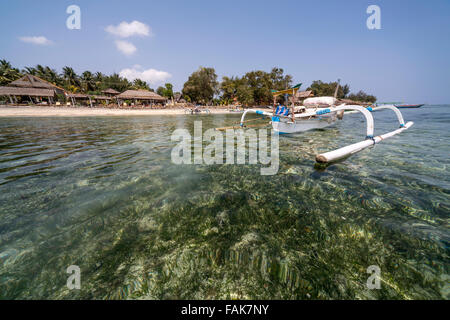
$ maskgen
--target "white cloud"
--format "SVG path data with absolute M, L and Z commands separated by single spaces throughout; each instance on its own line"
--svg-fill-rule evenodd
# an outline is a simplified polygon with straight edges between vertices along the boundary
M 38 45 L 47 45 L 52 44 L 52 41 L 48 40 L 46 37 L 42 36 L 27 36 L 23 37 L 19 37 L 20 40 L 27 43 L 30 43 Z
M 150 27 L 143 23 L 135 20 L 129 23 L 124 21 L 119 24 L 120 25 L 115 26 L 111 25 L 107 26 L 105 30 L 109 33 L 124 38 L 130 37 L 135 35 L 144 36 L 151 36 L 153 35 Z
M 124 54 L 129 56 L 135 53 L 137 49 L 131 42 L 120 40 L 116 40 L 115 43 L 118 50 Z
M 132 68 L 127 68 L 120 71 L 119 75 L 131 81 L 136 79 L 140 79 L 149 83 L 153 85 L 163 82 L 172 76 L 170 73 L 153 69 L 141 70 L 137 65 Z

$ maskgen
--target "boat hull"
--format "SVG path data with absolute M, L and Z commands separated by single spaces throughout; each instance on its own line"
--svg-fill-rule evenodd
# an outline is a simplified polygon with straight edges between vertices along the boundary
M 272 126 L 275 132 L 277 132 L 281 134 L 285 134 L 303 132 L 315 129 L 320 129 L 331 126 L 336 121 L 330 118 L 326 118 L 324 119 L 318 119 L 298 120 L 294 123 L 290 122 L 278 121 L 272 121 Z
M 417 104 L 415 105 L 395 105 L 395 107 L 400 108 L 419 108 L 423 106 L 425 104 Z

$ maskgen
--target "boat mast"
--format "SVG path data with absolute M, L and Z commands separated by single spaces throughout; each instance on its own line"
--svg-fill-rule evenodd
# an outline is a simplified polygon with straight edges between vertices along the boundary
M 293 87 L 292 91 L 292 95 L 291 99 L 292 97 L 291 103 L 292 101 L 292 120 L 294 124 L 295 122 L 295 111 L 294 113 L 295 107 L 295 102 L 294 104 L 295 98 L 295 91 Z
M 340 79 L 337 80 L 337 85 L 335 90 L 334 97 L 336 100 L 338 92 L 340 85 Z

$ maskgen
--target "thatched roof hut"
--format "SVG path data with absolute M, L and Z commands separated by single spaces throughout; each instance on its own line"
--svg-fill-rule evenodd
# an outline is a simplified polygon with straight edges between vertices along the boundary
M 52 90 L 57 94 L 62 94 L 66 91 L 64 89 L 36 76 L 29 74 L 27 74 L 21 78 L 11 82 L 7 86 L 11 87 L 28 88 L 45 89 Z
M 73 98 L 88 99 L 89 97 L 88 95 L 79 93 L 68 93 L 65 95 L 69 98 Z
M 93 101 L 103 100 L 108 101 L 114 99 L 114 97 L 105 95 L 97 95 L 78 93 L 66 93 L 66 97 L 72 101 L 72 105 L 76 105 L 76 99 L 84 100 L 89 101 L 89 105 L 93 108 Z
M 120 93 L 120 92 L 117 91 L 111 88 L 106 89 L 101 92 L 107 95 L 116 95 Z
M 92 101 L 90 96 L 85 94 L 79 93 L 66 93 L 66 97 L 71 100 L 73 106 L 77 105 L 76 104 L 76 99 L 87 100 L 89 100 L 89 104 L 92 108 L 93 106 Z
M 18 87 L 14 87 L 2 86 L 4 87 L 0 87 L 0 96 L 20 96 L 41 97 L 54 97 L 55 93 L 54 90 L 48 89 L 32 88 Z
M 162 102 L 167 100 L 167 98 L 161 96 L 154 92 L 153 92 L 146 90 L 128 90 L 124 92 L 118 95 L 117 94 L 117 98 L 122 99 L 127 99 L 134 100 L 132 99 L 139 100 L 145 100 Z
M 113 99 L 113 97 L 105 95 L 101 96 L 103 95 L 91 95 L 91 98 L 95 100 L 109 100 Z
M 48 103 L 53 103 L 55 95 L 55 90 L 52 89 L 40 88 L 20 87 L 4 86 L 0 88 L 0 96 L 7 96 L 11 104 L 28 101 L 31 104 L 43 102 L 42 98 L 46 98 Z

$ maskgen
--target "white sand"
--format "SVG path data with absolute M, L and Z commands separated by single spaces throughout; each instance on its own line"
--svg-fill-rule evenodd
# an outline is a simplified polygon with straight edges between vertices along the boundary
M 0 106 L 0 117 L 52 117 L 56 116 L 69 117 L 96 116 L 125 116 L 148 115 L 184 115 L 186 109 L 169 109 L 165 110 L 161 109 L 114 109 L 81 107 L 52 107 L 22 106 L 14 107 Z M 220 109 L 208 108 L 212 114 L 225 114 L 230 112 L 225 109 Z

